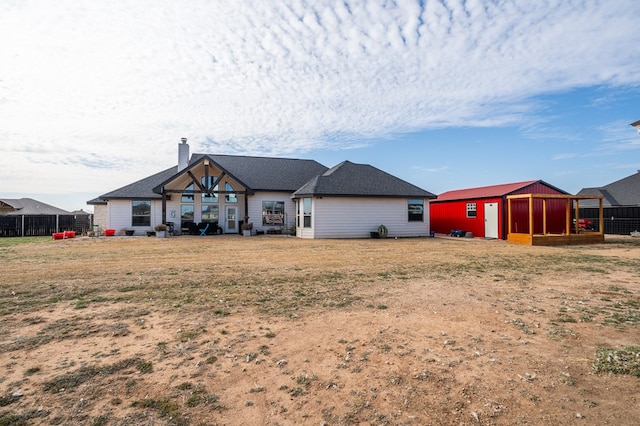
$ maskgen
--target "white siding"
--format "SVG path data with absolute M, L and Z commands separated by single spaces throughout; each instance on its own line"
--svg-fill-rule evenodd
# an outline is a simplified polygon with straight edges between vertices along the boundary
M 312 218 L 313 230 L 313 238 L 369 238 L 372 231 L 376 231 L 379 225 L 384 224 L 388 230 L 388 237 L 423 237 L 429 235 L 429 213 L 428 199 L 424 199 L 424 219 L 420 222 L 408 222 L 408 199 L 324 197 L 322 198 L 313 198 L 313 214 Z
M 162 222 L 162 202 L 157 200 L 151 201 L 151 226 L 132 226 L 132 200 L 109 200 L 107 207 L 107 225 L 103 227 L 101 223 L 101 232 L 105 229 L 115 229 L 118 234 L 127 229 L 133 229 L 138 234 L 153 230 L 154 225 Z M 179 216 L 178 223 L 179 225 Z
M 250 217 L 249 221 L 253 223 L 254 230 L 265 230 L 275 228 L 272 226 L 262 226 L 262 201 L 284 201 L 285 205 L 285 224 L 283 232 L 287 232 L 289 227 L 295 223 L 295 204 L 291 198 L 292 193 L 286 192 L 260 192 L 248 197 L 248 216 Z

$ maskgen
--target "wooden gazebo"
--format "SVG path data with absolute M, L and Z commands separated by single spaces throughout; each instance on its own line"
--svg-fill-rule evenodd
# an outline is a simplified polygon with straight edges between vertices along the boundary
M 566 245 L 600 243 L 604 242 L 603 219 L 603 197 L 594 195 L 583 196 L 550 194 L 521 194 L 507 196 L 507 218 L 508 228 L 507 241 L 514 244 L 538 246 Z M 579 204 L 581 200 L 599 200 L 599 218 L 596 229 L 586 229 L 579 216 Z

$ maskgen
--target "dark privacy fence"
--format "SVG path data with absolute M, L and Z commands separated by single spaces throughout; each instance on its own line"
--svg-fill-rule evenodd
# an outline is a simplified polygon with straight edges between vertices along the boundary
M 611 207 L 603 209 L 604 233 L 609 234 L 628 235 L 634 231 L 640 231 L 640 207 Z M 580 218 L 593 220 L 594 228 L 599 230 L 599 224 L 598 209 L 588 208 L 581 208 L 579 211 Z
M 90 230 L 91 224 L 91 215 L 0 215 L 0 237 L 42 236 L 52 235 L 53 233 L 65 231 L 75 231 L 78 236 Z

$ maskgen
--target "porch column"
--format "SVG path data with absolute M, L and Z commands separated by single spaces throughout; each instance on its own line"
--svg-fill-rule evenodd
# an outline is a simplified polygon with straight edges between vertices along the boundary
M 163 186 L 162 193 L 162 214 L 161 223 L 163 223 L 163 225 L 166 221 L 166 202 L 167 200 L 166 193 Z
M 570 198 L 566 198 L 565 203 L 566 216 L 565 233 L 566 235 L 570 235 L 571 231 L 571 200 Z
M 532 239 L 534 231 L 533 222 L 534 218 L 533 201 L 533 196 L 529 194 L 529 234 Z
M 543 207 L 543 235 L 546 235 L 547 233 L 547 199 L 545 198 L 544 197 L 542 201 Z
M 603 198 L 600 198 L 599 201 L 599 232 L 602 234 L 604 234 L 604 226 L 603 207 Z

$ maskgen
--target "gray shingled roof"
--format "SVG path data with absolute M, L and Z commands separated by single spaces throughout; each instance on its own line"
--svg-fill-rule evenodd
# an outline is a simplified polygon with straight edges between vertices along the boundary
M 30 198 L 21 198 L 19 199 L 0 199 L 0 202 L 12 207 L 14 210 L 1 214 L 8 215 L 67 215 L 71 214 L 70 212 Z
M 603 207 L 622 206 L 635 206 L 640 205 L 640 170 L 636 173 L 602 187 L 586 188 L 581 189 L 577 195 L 601 195 L 604 197 L 603 202 Z M 587 203 L 583 202 L 581 205 L 587 207 Z
M 407 198 L 437 198 L 434 194 L 420 188 L 374 167 L 369 165 L 352 163 L 347 160 L 326 171 L 327 172 L 312 179 L 294 193 L 294 197 L 315 196 L 365 196 Z
M 161 199 L 161 195 L 152 191 L 154 187 L 176 174 L 177 170 L 177 166 L 175 166 L 120 188 L 101 195 L 96 199 L 90 201 L 91 204 L 98 204 L 102 203 L 106 200 L 113 199 Z
M 193 165 L 201 161 L 203 157 L 207 157 L 244 186 L 250 190 L 257 191 L 285 191 L 292 192 L 299 188 L 311 178 L 325 172 L 328 168 L 314 160 L 243 156 L 193 154 L 189 164 Z
M 346 161 L 330 169 L 314 160 L 224 155 L 193 154 L 187 169 L 201 162 L 205 157 L 220 167 L 229 175 L 251 191 L 282 191 L 293 192 L 297 195 L 320 195 L 434 198 L 435 195 L 369 165 L 356 164 Z M 171 180 L 179 173 L 176 166 L 102 195 L 88 202 L 90 204 L 101 204 L 110 199 L 161 199 L 161 194 L 153 191 Z

